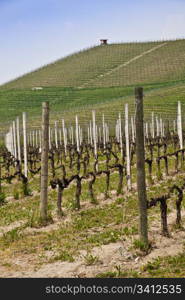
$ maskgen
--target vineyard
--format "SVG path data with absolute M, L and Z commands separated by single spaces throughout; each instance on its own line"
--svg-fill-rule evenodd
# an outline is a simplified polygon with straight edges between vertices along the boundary
M 0 188 L 0 268 L 2 277 L 183 277 L 185 272 L 184 257 L 184 206 L 183 195 L 185 187 L 185 138 L 183 114 L 184 110 L 184 66 L 182 62 L 184 55 L 184 40 L 162 42 L 117 44 L 91 48 L 58 61 L 28 74 L 1 87 L 0 92 L 1 107 Z M 144 161 L 143 165 L 146 181 L 146 204 L 149 240 L 147 248 L 140 238 L 141 209 L 138 205 L 140 163 L 138 149 L 142 136 L 138 137 L 143 131 Z M 138 129 L 137 117 L 138 111 L 133 86 L 141 83 L 144 88 L 144 115 L 142 129 Z M 3 107 L 3 103 L 7 103 L 7 111 Z M 47 103 L 49 107 L 45 117 Z M 160 65 L 152 62 L 161 61 Z M 37 90 L 32 87 L 43 87 Z

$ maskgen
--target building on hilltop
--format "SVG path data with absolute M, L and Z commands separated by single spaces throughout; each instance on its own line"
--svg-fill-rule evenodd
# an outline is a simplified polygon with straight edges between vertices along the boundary
M 102 45 L 106 45 L 108 40 L 109 39 L 100 39 L 101 46 Z

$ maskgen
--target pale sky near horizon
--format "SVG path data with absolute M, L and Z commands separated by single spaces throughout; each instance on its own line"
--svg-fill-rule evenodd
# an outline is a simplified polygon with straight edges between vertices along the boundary
M 139 41 L 168 39 L 185 38 L 185 0 L 107 0 L 0 0 L 0 84 L 15 78 L 21 75 L 67 55 L 93 45 L 99 45 L 99 38 L 108 38 L 110 43 L 118 42 Z

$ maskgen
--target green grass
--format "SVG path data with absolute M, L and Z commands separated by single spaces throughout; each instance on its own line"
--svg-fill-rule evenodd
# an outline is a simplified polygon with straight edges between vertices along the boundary
M 33 127 L 40 127 L 41 119 L 41 103 L 44 101 L 50 101 L 51 121 L 51 127 L 56 119 L 60 120 L 64 116 L 67 126 L 74 123 L 74 114 L 78 113 L 80 123 L 85 129 L 87 126 L 87 122 L 91 117 L 91 108 L 96 109 L 97 113 L 97 123 L 101 122 L 102 113 L 106 114 L 104 119 L 108 120 L 111 127 L 114 125 L 119 112 L 123 112 L 123 105 L 128 101 L 130 114 L 134 112 L 134 87 L 140 85 L 144 86 L 145 98 L 145 117 L 148 118 L 151 114 L 152 109 L 157 114 L 162 115 L 164 119 L 173 119 L 176 114 L 177 101 L 182 101 L 182 109 L 184 109 L 185 75 L 184 52 L 185 39 L 176 41 L 168 41 L 166 45 L 134 61 L 129 65 L 101 78 L 99 75 L 104 74 L 139 54 L 161 43 L 161 42 L 120 44 L 114 44 L 103 47 L 95 47 L 68 57 L 22 77 L 5 85 L 1 86 L 0 91 L 0 117 L 1 129 L 7 128 L 10 122 L 16 117 L 21 115 L 24 110 L 28 113 L 28 123 Z M 42 85 L 44 90 L 37 90 L 33 91 L 30 87 Z M 80 84 L 84 87 L 79 89 Z
M 145 51 L 148 50 L 157 45 L 161 42 L 150 42 L 148 43 L 138 43 L 114 44 L 108 45 L 104 47 L 100 46 L 94 47 L 57 61 L 54 63 L 46 66 L 19 78 L 3 86 L 6 88 L 18 88 L 40 86 L 55 86 L 74 87 L 78 87 L 88 83 L 89 81 L 96 80 L 97 77 L 140 54 Z
M 113 228 L 106 228 L 106 225 L 110 223 L 110 222 L 117 223 L 116 217 L 110 215 L 106 216 L 102 217 L 101 209 L 96 208 L 96 222 L 92 220 L 89 217 L 92 209 L 88 210 L 89 214 L 80 214 L 82 221 L 86 225 L 85 227 L 92 230 L 91 232 L 87 232 L 83 227 L 79 225 L 78 219 L 74 216 L 72 217 L 72 221 L 73 222 L 59 225 L 58 229 L 47 232 L 41 231 L 28 234 L 24 234 L 19 228 L 12 230 L 0 237 L 1 249 L 5 251 L 6 249 L 13 255 L 15 250 L 17 254 L 22 251 L 28 253 L 30 251 L 35 253 L 40 254 L 44 251 L 53 250 L 58 253 L 54 256 L 54 260 L 61 259 L 65 260 L 77 254 L 79 249 L 87 249 L 87 246 L 91 248 L 94 246 L 106 244 L 116 241 L 120 239 L 122 234 L 121 229 L 117 229 Z M 115 211 L 115 207 L 105 206 L 105 211 L 110 211 L 116 215 Z M 100 232 L 94 233 L 94 230 L 95 222 L 97 227 L 101 225 L 102 229 Z M 1 255 L 4 255 L 2 251 Z M 67 252 L 70 255 L 66 255 Z
M 185 40 L 181 40 L 177 41 L 168 41 L 163 47 L 159 48 L 152 52 L 143 56 L 131 63 L 126 66 L 121 67 L 110 74 L 106 74 L 102 78 L 98 78 L 90 82 L 88 86 L 123 86 L 131 84 L 136 84 L 134 85 L 142 84 L 151 83 L 172 81 L 177 80 L 184 78 L 185 72 L 185 66 L 183 62 L 184 58 L 184 50 Z M 150 49 L 156 46 L 157 43 L 149 46 Z M 145 51 L 143 46 L 141 53 Z M 163 45 L 163 42 L 159 43 Z
M 159 257 L 149 262 L 137 270 L 138 271 L 132 270 L 125 270 L 121 267 L 116 269 L 117 270 L 108 271 L 103 273 L 99 273 L 95 276 L 98 278 L 126 278 L 124 277 L 131 278 L 180 278 L 184 278 L 185 274 L 185 252 L 182 253 L 177 255 L 171 256 Z
M 138 272 L 133 270 L 127 271 L 121 270 L 121 268 L 117 267 L 115 271 L 109 271 L 101 273 L 98 273 L 96 276 L 96 278 L 136 278 L 140 277 Z
M 34 227 L 38 222 L 38 216 L 37 212 L 39 207 L 39 194 L 35 196 L 30 196 L 24 197 L 24 196 L 21 190 L 21 183 L 14 179 L 11 184 L 3 186 L 3 191 L 7 198 L 11 196 L 14 198 L 9 202 L 5 202 L 0 208 L 0 226 L 4 226 L 20 220 L 27 220 L 30 225 Z M 128 202 L 124 195 L 117 196 L 114 203 L 111 205 L 115 206 L 115 212 L 112 216 L 116 216 L 117 224 L 120 224 L 122 216 L 122 210 L 126 202 L 126 214 L 129 215 L 136 216 L 137 212 L 135 208 L 135 202 L 137 202 L 137 194 L 134 194 L 130 200 L 129 198 L 129 211 L 127 208 Z M 74 183 L 64 190 L 63 195 L 63 207 L 67 210 L 66 214 L 73 211 L 74 208 L 76 184 Z M 160 196 L 168 191 L 169 186 L 173 185 L 173 178 L 170 177 L 160 182 L 160 190 L 158 186 L 150 185 L 148 189 L 148 198 Z M 97 208 L 101 202 L 107 203 L 103 195 L 105 191 L 105 184 L 106 176 L 102 176 L 98 177 L 94 185 L 94 194 L 97 201 L 97 205 L 91 205 Z M 84 203 L 90 203 L 91 202 L 88 190 L 88 181 L 82 181 L 82 187 L 81 202 L 83 210 Z M 55 190 L 49 190 L 49 213 L 56 209 L 57 191 Z M 112 190 L 116 191 L 118 184 L 118 173 L 115 172 L 110 175 L 110 191 Z M 29 188 L 33 191 L 39 191 L 39 177 L 35 176 L 34 178 L 29 180 Z M 92 209 L 90 212 L 83 211 L 79 214 L 89 217 L 96 227 L 96 210 Z M 112 207 L 105 212 L 103 207 L 98 211 L 102 215 L 102 221 L 104 217 L 111 219 Z M 182 185 L 183 180 L 183 176 L 180 172 L 176 177 L 176 183 Z M 87 224 L 81 222 L 81 215 L 79 216 L 76 221 L 79 227 L 86 228 Z M 132 182 L 136 183 L 136 171 L 134 166 L 132 169 Z M 169 170 L 171 173 L 174 168 L 174 159 L 170 159 Z M 17 191 L 19 194 L 19 199 L 16 200 L 15 198 Z M 154 163 L 153 175 L 155 175 L 156 167 Z M 126 181 L 124 177 L 123 185 L 124 189 L 126 185 Z M 67 167 L 67 174 L 74 173 L 74 170 L 69 172 Z M 158 210 L 158 205 L 156 208 L 152 208 L 152 210 Z M 109 192 L 110 197 L 115 197 Z M 90 172 L 92 166 L 88 168 Z M 110 162 L 113 163 L 114 159 Z M 99 199 L 100 193 L 102 194 Z M 147 167 L 146 169 L 146 175 L 147 173 Z M 60 174 L 56 175 L 60 177 Z
M 171 256 L 160 257 L 150 262 L 149 262 L 141 268 L 141 277 L 145 277 L 160 278 L 162 277 L 167 278 L 184 278 L 185 276 L 185 252 L 180 253 L 182 254 Z
M 0 225 L 6 225 L 21 220 L 25 220 L 24 224 L 8 231 L 0 236 L 0 261 L 10 264 L 15 257 L 19 258 L 23 255 L 33 256 L 34 268 L 38 268 L 43 264 L 58 261 L 66 261 L 73 262 L 81 250 L 86 250 L 88 254 L 84 256 L 84 262 L 87 266 L 99 263 L 99 258 L 91 253 L 93 247 L 114 243 L 121 240 L 130 239 L 131 243 L 135 245 L 131 251 L 138 251 L 142 245 L 137 242 L 138 236 L 138 217 L 137 194 L 133 191 L 125 203 L 125 196 L 120 196 L 111 203 L 106 203 L 106 200 L 100 200 L 104 202 L 102 208 L 98 205 L 85 208 L 79 211 L 74 211 L 69 208 L 67 204 L 71 197 L 74 186 L 71 186 L 64 196 L 65 213 L 70 219 L 62 219 L 60 224 L 52 228 L 52 223 L 49 231 L 38 227 L 38 216 L 39 196 L 27 197 L 25 199 L 15 200 L 0 207 Z M 97 277 L 131 277 L 150 276 L 152 271 L 153 277 L 156 273 L 161 275 L 161 271 L 147 267 L 142 270 L 124 270 L 118 265 L 116 269 L 104 274 L 97 274 Z M 148 191 L 150 197 L 153 193 L 157 196 L 164 192 L 167 187 L 173 183 L 174 178 L 166 181 L 161 181 L 160 190 L 158 186 L 151 186 Z M 160 224 L 160 211 L 159 206 L 148 210 L 149 219 L 149 223 L 154 220 Z M 49 196 L 49 215 L 53 216 L 56 206 L 56 191 L 50 191 Z M 183 174 L 178 174 L 175 178 L 175 183 L 181 184 L 183 180 Z M 101 177 L 96 186 L 96 192 L 98 195 L 99 187 L 104 185 L 103 180 Z M 171 198 L 168 202 L 168 207 L 173 210 L 175 202 Z M 182 270 L 177 264 L 176 273 L 182 275 Z M 35 186 L 35 179 L 29 184 Z M 113 179 L 112 189 L 116 187 Z M 88 200 L 84 195 L 82 202 Z M 83 192 L 86 196 L 86 186 Z M 48 251 L 53 254 L 48 257 Z M 170 231 L 176 230 L 173 226 Z M 113 178 L 118 174 L 112 174 Z M 31 227 L 27 232 L 27 227 Z
M 22 232 L 21 232 L 24 227 L 18 227 L 16 228 L 11 230 L 6 233 L 4 233 L 2 238 L 4 245 L 4 246 L 8 247 L 14 242 L 15 242 L 19 241 L 22 237 Z
M 51 263 L 57 261 L 65 261 L 74 262 L 74 259 L 72 255 L 67 251 L 61 249 L 59 252 L 58 250 L 58 254 L 53 256 L 49 261 Z
M 134 86 L 127 87 L 106 88 L 84 89 L 81 90 L 73 89 L 67 94 L 66 89 L 57 87 L 47 88 L 42 91 L 32 91 L 27 89 L 19 90 L 0 90 L 0 104 L 1 102 L 0 112 L 1 122 L 0 120 L 1 129 L 4 130 L 16 116 L 21 116 L 23 111 L 26 111 L 28 115 L 28 120 L 29 130 L 40 127 L 41 123 L 41 103 L 46 100 L 50 102 L 50 123 L 53 127 L 55 119 L 61 121 L 61 117 L 65 119 L 66 126 L 74 125 L 75 119 L 75 114 L 78 114 L 80 124 L 85 131 L 89 121 L 92 117 L 91 109 L 96 109 L 96 119 L 97 123 L 102 124 L 102 113 L 105 113 L 105 120 L 114 131 L 115 121 L 120 111 L 123 116 L 124 103 L 129 103 L 129 115 L 134 114 Z M 151 119 L 151 112 L 153 111 L 158 115 L 162 115 L 164 120 L 166 119 L 172 120 L 176 117 L 177 101 L 181 101 L 182 105 L 182 111 L 184 111 L 184 105 L 185 81 L 182 81 L 175 83 L 147 85 L 143 85 L 145 96 L 144 100 L 145 118 L 146 120 Z
M 88 266 L 96 264 L 102 261 L 99 260 L 99 257 L 92 254 L 88 251 L 87 251 L 86 255 L 83 256 L 85 264 Z
M 185 40 L 177 40 L 175 41 L 166 41 L 166 44 L 152 52 L 145 55 L 125 66 L 118 68 L 118 67 L 144 52 L 164 43 L 163 41 L 138 43 L 132 43 L 112 44 L 105 46 L 97 46 L 64 58 L 10 82 L 2 86 L 5 88 L 22 88 L 39 86 L 46 87 L 51 86 L 74 87 L 79 87 L 83 86 L 94 87 L 127 86 L 127 85 L 136 84 L 156 82 L 160 81 L 161 82 L 172 80 L 176 80 L 184 78 L 185 73 L 184 56 L 184 50 Z M 113 70 L 116 70 L 110 74 L 109 72 Z

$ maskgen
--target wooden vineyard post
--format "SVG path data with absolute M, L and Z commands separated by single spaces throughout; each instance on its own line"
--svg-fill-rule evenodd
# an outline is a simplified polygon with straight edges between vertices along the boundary
M 82 145 L 83 139 L 83 129 L 81 128 L 79 129 L 80 141 L 80 145 Z
M 79 139 L 79 128 L 78 121 L 78 117 L 76 114 L 76 138 L 77 150 L 78 154 L 80 152 Z
M 90 130 L 88 126 L 87 128 L 87 139 L 89 145 L 90 143 Z
M 30 131 L 31 140 L 32 146 L 33 148 L 34 146 L 33 133 L 33 132 L 34 131 Z
M 35 142 L 35 147 L 37 148 L 38 145 L 37 140 L 37 129 L 34 130 Z
M 170 124 L 169 120 L 166 120 L 166 133 L 168 137 L 170 134 Z M 165 130 L 165 127 L 164 128 Z
M 106 143 L 110 142 L 109 141 L 109 129 L 107 123 L 105 123 L 105 131 Z
M 80 124 L 78 128 L 79 134 L 79 144 L 81 147 L 81 128 Z
M 116 120 L 115 129 L 115 138 L 118 143 L 119 143 L 119 130 L 118 126 L 120 126 L 118 124 L 119 120 Z
M 13 130 L 11 125 L 9 129 L 10 135 L 10 147 L 11 151 L 10 149 L 11 155 L 15 156 L 14 155 L 14 150 L 13 137 Z
M 72 146 L 74 143 L 74 137 L 73 130 L 73 126 L 71 126 L 71 140 Z
M 41 130 L 39 130 L 39 152 L 41 152 Z
M 106 147 L 106 143 L 105 140 L 106 142 L 105 131 L 105 122 L 104 115 L 103 113 L 102 120 L 103 134 L 103 140 L 104 150 Z
M 146 127 L 145 123 L 143 123 L 143 127 L 144 141 L 144 148 L 145 146 L 145 145 L 146 141 L 145 143 L 146 137 Z
M 42 142 L 41 162 L 41 186 L 40 205 L 40 218 L 44 225 L 47 221 L 47 212 L 48 192 L 48 162 L 49 142 L 49 103 L 47 102 L 43 102 L 42 105 L 42 136 L 41 134 Z
M 152 137 L 154 140 L 155 136 L 155 129 L 154 116 L 154 112 L 152 112 L 152 121 L 151 126 L 152 124 L 151 129 Z
M 16 128 L 15 121 L 13 121 L 13 136 L 14 150 L 14 155 L 17 160 L 17 149 L 16 134 Z
M 80 136 L 81 128 L 79 124 L 78 128 L 78 132 L 79 142 L 79 146 L 81 146 L 81 140 Z
M 63 136 L 64 146 L 65 156 L 67 153 L 67 138 L 65 124 L 64 119 L 62 119 L 62 124 Z
M 65 130 L 68 132 L 69 142 L 70 144 L 72 140 L 72 134 L 71 127 L 69 127 L 69 128 Z
M 29 144 L 31 147 L 32 145 L 32 139 L 31 131 L 30 130 L 29 135 L 28 137 L 27 135 L 27 140 L 29 136 Z
M 0 194 L 2 191 L 1 178 L 2 175 L 1 172 L 2 174 L 1 169 L 1 156 L 0 159 Z
M 135 138 L 134 125 L 134 120 L 132 116 L 131 118 L 131 128 L 132 132 L 131 130 L 132 134 L 132 142 L 134 143 L 135 142 Z
M 51 149 L 51 129 L 49 125 L 49 149 Z M 41 149 L 42 147 L 42 137 L 41 139 Z
M 35 131 L 33 129 L 32 133 L 33 141 L 33 147 L 35 147 Z
M 179 139 L 180 149 L 183 149 L 183 142 L 182 127 L 182 120 L 181 107 L 181 103 L 182 102 L 178 101 L 178 106 L 177 121 L 177 131 Z
M 102 138 L 101 127 L 99 127 L 99 143 L 103 142 L 102 141 Z
M 19 118 L 18 116 L 16 120 L 17 134 L 17 141 L 18 155 L 18 159 L 21 164 L 21 156 L 20 141 L 20 135 L 19 122 Z
M 148 139 L 149 138 L 148 127 L 148 122 L 146 122 L 146 138 Z
M 159 123 L 157 115 L 156 117 L 156 134 L 158 138 L 159 136 Z
M 148 233 L 147 212 L 147 199 L 146 192 L 145 171 L 145 159 L 144 142 L 143 121 L 143 88 L 141 87 L 137 87 L 139 88 L 135 88 L 135 96 L 136 118 L 136 153 L 137 175 L 137 189 L 138 193 L 139 211 L 139 227 L 140 239 L 143 244 L 144 242 L 144 244 L 147 249 L 148 245 Z
M 96 138 L 96 146 L 97 148 L 98 140 L 98 128 L 96 124 L 95 128 Z
M 162 138 L 163 136 L 163 121 L 161 117 L 160 119 L 160 134 Z
M 175 134 L 176 131 L 176 120 L 173 120 L 173 130 Z
M 123 148 L 122 133 L 121 119 L 121 115 L 119 112 L 119 140 L 120 144 L 121 156 L 123 162 Z
M 93 135 L 94 149 L 94 153 L 96 159 L 97 157 L 97 143 L 96 136 L 97 138 L 96 129 L 96 125 L 95 116 L 95 112 L 93 109 L 92 113 L 93 127 Z
M 94 154 L 96 162 L 98 160 L 97 151 L 97 132 L 96 127 L 97 129 L 96 125 L 95 112 L 93 109 L 92 113 L 93 127 L 93 134 L 94 150 Z M 96 165 L 96 172 L 98 172 L 98 162 Z
M 34 130 L 34 134 L 35 144 L 36 149 L 37 147 L 37 130 Z
M 52 148 L 52 144 L 54 143 L 53 134 L 53 128 L 50 128 L 50 143 Z
M 11 135 L 11 134 L 10 130 L 5 136 L 5 144 L 7 149 L 11 154 L 12 150 Z
M 92 145 L 93 144 L 92 137 L 92 128 L 91 119 L 90 122 L 89 128 L 90 138 L 90 144 Z
M 62 131 L 63 130 L 59 129 L 59 142 L 61 146 L 62 144 Z
M 36 148 L 38 148 L 38 131 L 36 129 L 35 134 L 35 140 Z
M 162 127 L 162 136 L 165 137 L 165 122 L 163 122 Z
M 128 190 L 131 190 L 131 175 L 130 158 L 130 153 L 129 136 L 129 132 L 128 115 L 128 104 L 125 104 L 125 130 L 126 146 L 126 162 L 127 178 L 127 184 Z
M 23 139 L 24 155 L 24 174 L 27 179 L 28 175 L 28 171 L 27 160 L 27 140 L 26 125 L 26 114 L 27 113 L 23 112 Z
M 9 129 L 10 135 L 10 151 L 13 156 L 14 154 L 13 141 L 12 127 L 11 125 L 10 127 L 10 131 Z
M 58 130 L 57 121 L 55 121 L 55 145 L 58 150 Z
M 27 142 L 29 146 L 33 146 L 31 144 L 31 132 L 30 132 L 28 133 L 27 134 Z

